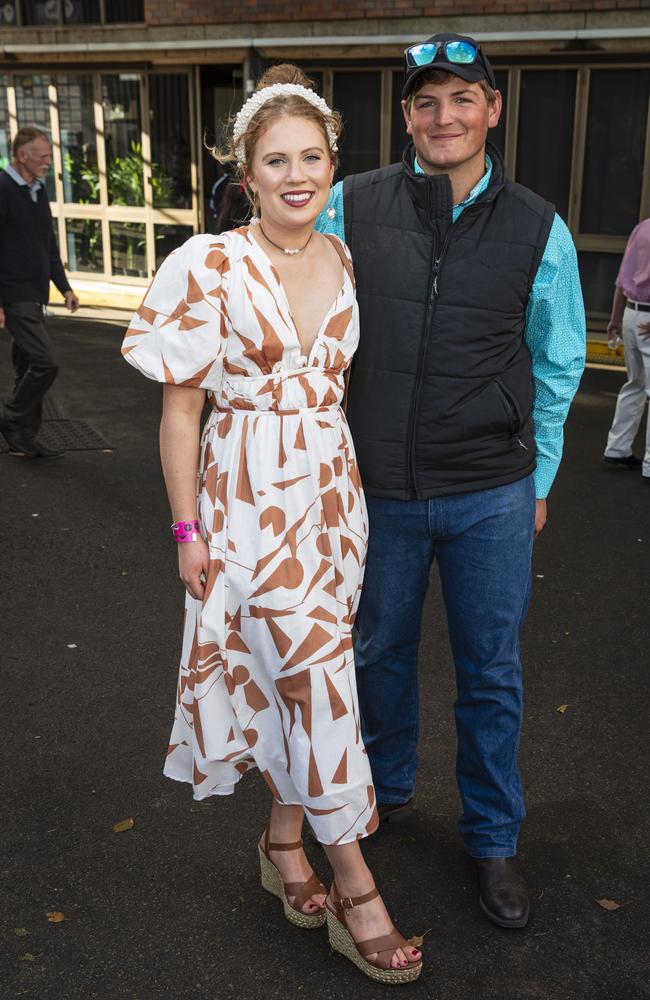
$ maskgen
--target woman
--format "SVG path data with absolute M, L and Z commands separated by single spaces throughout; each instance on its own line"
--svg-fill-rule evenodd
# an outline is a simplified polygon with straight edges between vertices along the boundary
M 164 382 L 161 456 L 179 550 L 180 575 L 188 592 L 176 717 L 164 773 L 193 784 L 196 798 L 229 793 L 247 769 L 257 765 L 273 795 L 269 824 L 258 845 L 263 886 L 281 899 L 287 919 L 301 927 L 328 926 L 331 944 L 372 978 L 382 982 L 411 982 L 421 972 L 421 955 L 393 927 L 357 843 L 376 828 L 378 821 L 371 775 L 360 734 L 351 631 L 361 587 L 367 540 L 366 510 L 353 449 L 341 407 L 345 375 L 358 341 L 358 317 L 349 258 L 340 240 L 313 232 L 313 222 L 326 205 L 335 166 L 340 120 L 308 86 L 309 82 L 295 66 L 271 68 L 234 121 L 232 151 L 256 211 L 255 224 L 218 236 L 195 236 L 164 262 L 127 333 L 122 353 L 147 376 Z M 305 813 L 335 872 L 329 895 L 312 871 L 299 840 Z M 206 392 L 213 408 L 199 444 L 199 425 Z

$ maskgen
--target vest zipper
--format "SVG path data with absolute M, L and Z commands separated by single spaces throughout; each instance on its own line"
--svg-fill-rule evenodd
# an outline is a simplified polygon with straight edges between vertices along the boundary
M 416 430 L 418 421 L 420 396 L 430 331 L 439 292 L 439 278 L 442 261 L 452 234 L 454 223 L 450 223 L 440 247 L 438 247 L 438 234 L 434 229 L 434 239 L 431 259 L 432 263 L 431 269 L 432 279 L 429 290 L 419 357 L 414 400 L 411 416 L 411 424 L 409 436 L 409 447 L 410 485 L 415 493 L 417 499 L 421 499 L 417 483 L 415 453 Z

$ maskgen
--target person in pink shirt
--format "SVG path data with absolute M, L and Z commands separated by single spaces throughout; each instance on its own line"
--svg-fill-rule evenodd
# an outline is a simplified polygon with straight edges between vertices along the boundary
M 613 422 L 610 429 L 604 456 L 605 462 L 632 468 L 642 467 L 643 482 L 650 484 L 650 412 L 648 416 L 645 452 L 643 461 L 633 454 L 632 445 L 644 413 L 646 402 L 650 396 L 650 218 L 641 222 L 630 235 L 617 278 L 610 321 L 607 328 L 608 340 L 611 347 L 623 340 L 628 378 L 619 393 Z

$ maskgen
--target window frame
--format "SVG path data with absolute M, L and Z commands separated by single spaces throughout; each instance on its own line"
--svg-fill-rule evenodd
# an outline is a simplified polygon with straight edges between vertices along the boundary
M 106 0 L 99 0 L 99 21 L 93 21 L 74 23 L 65 22 L 63 5 L 65 0 L 59 0 L 58 16 L 57 21 L 51 24 L 35 25 L 28 25 L 24 17 L 23 0 L 15 0 L 16 21 L 14 27 L 46 28 L 49 27 L 62 27 L 77 28 L 87 26 L 106 26 L 115 27 L 122 24 L 135 25 L 144 25 L 146 22 L 143 2 L 143 15 L 142 20 L 123 22 L 114 22 L 106 20 Z
M 192 68 L 169 65 L 149 70 L 129 65 L 128 74 L 138 76 L 141 120 L 141 139 L 143 159 L 144 206 L 122 206 L 109 204 L 108 194 L 106 148 L 101 83 L 102 77 L 127 72 L 125 67 L 95 69 L 88 66 L 49 72 L 50 82 L 48 89 L 50 132 L 52 141 L 55 196 L 50 205 L 57 232 L 61 257 L 67 272 L 72 278 L 140 285 L 149 281 L 155 272 L 155 224 L 175 224 L 189 226 L 195 234 L 199 231 L 198 177 L 194 78 Z M 151 141 L 149 127 L 149 77 L 163 74 L 183 75 L 187 77 L 188 113 L 190 125 L 190 173 L 192 185 L 192 206 L 186 209 L 154 208 L 151 175 Z M 100 191 L 98 204 L 86 204 L 65 201 L 57 84 L 59 76 L 76 76 L 92 76 L 95 132 Z M 110 237 L 110 222 L 132 222 L 145 224 L 146 254 L 146 274 L 138 277 L 113 273 Z M 76 271 L 69 268 L 66 223 L 67 219 L 93 219 L 101 222 L 103 272 Z M 16 108 L 15 79 L 27 73 L 19 70 L 5 73 L 8 79 L 7 97 L 11 141 L 18 130 Z

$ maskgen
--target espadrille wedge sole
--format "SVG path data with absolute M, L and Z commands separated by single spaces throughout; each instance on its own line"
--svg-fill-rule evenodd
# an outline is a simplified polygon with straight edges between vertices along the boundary
M 278 845 L 269 842 L 268 827 L 265 835 L 264 848 L 258 844 L 262 888 L 282 901 L 285 918 L 295 926 L 305 929 L 314 929 L 322 927 L 326 921 L 326 913 L 324 908 L 313 914 L 303 913 L 302 906 L 315 894 L 326 894 L 326 889 L 314 873 L 305 883 L 285 883 L 279 870 L 266 854 L 270 850 L 295 850 L 302 847 L 302 841 L 291 844 Z M 288 896 L 295 896 L 293 904 L 289 902 Z
M 367 954 L 393 952 L 398 948 L 408 944 L 395 928 L 381 939 L 377 939 L 357 944 L 344 923 L 346 903 L 356 906 L 378 896 L 377 889 L 363 896 L 352 900 L 332 900 L 336 908 L 342 913 L 343 919 L 330 909 L 329 900 L 326 906 L 326 913 L 329 941 L 333 950 L 347 958 L 363 973 L 372 980 L 387 985 L 398 985 L 412 982 L 418 979 L 422 970 L 422 961 L 412 962 L 407 967 L 397 968 L 383 968 L 368 961 L 360 950 L 361 946 Z M 389 945 L 383 948 L 379 945 Z

